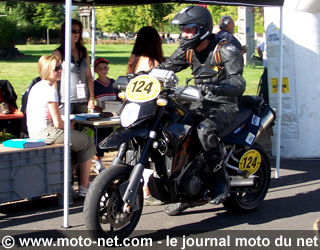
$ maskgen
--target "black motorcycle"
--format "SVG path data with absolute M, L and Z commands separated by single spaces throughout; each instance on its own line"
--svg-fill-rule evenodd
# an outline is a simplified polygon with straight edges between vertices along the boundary
M 273 123 L 275 116 L 275 110 L 264 104 L 263 99 L 257 96 L 242 96 L 239 100 L 239 113 L 234 123 L 219 135 L 220 141 L 220 149 L 223 154 L 223 160 L 218 160 L 216 166 L 207 165 L 197 137 L 197 125 L 201 120 L 199 116 L 190 109 L 190 103 L 207 97 L 210 93 L 203 95 L 200 88 L 187 85 L 191 79 L 204 78 L 210 78 L 215 73 L 210 69 L 202 68 L 196 76 L 186 80 L 186 86 L 178 87 L 178 80 L 173 71 L 154 69 L 149 73 L 136 76 L 123 76 L 118 78 L 114 85 L 117 88 L 125 91 L 125 98 L 120 111 L 121 126 L 98 145 L 102 148 L 117 148 L 118 152 L 111 165 L 101 172 L 94 180 L 85 198 L 84 207 L 85 226 L 95 238 L 99 237 L 124 239 L 129 236 L 136 226 L 140 218 L 143 207 L 143 181 L 142 174 L 145 168 L 150 168 L 154 170 L 154 174 L 150 176 L 148 186 L 153 197 L 167 203 L 185 202 L 201 204 L 209 202 L 215 186 L 215 172 L 225 163 L 231 182 L 229 195 L 223 204 L 226 209 L 233 212 L 246 212 L 254 210 L 263 202 L 270 184 L 270 164 L 267 156 L 263 148 L 255 142 L 262 132 Z

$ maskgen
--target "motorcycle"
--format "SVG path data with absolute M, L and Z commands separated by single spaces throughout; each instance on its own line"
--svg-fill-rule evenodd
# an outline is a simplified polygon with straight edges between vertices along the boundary
M 215 172 L 225 163 L 231 182 L 228 198 L 223 202 L 224 207 L 231 212 L 248 212 L 257 208 L 263 201 L 267 193 L 270 182 L 270 165 L 267 155 L 264 150 L 256 141 L 264 130 L 275 121 L 276 110 L 265 104 L 262 98 L 255 96 L 243 96 L 239 98 L 239 113 L 234 123 L 219 135 L 220 140 L 219 144 L 220 149 L 223 154 L 223 159 L 218 161 L 216 166 L 210 166 L 206 164 L 197 135 L 196 128 L 201 119 L 190 107 L 190 103 L 207 97 L 210 93 L 204 94 L 200 88 L 188 84 L 193 79 L 204 79 L 211 78 L 215 73 L 212 69 L 202 68 L 195 76 L 186 80 L 185 86 L 178 87 L 178 80 L 173 71 L 154 69 L 147 74 L 137 75 L 119 76 L 113 86 L 125 92 L 125 98 L 120 111 L 120 118 L 121 126 L 99 144 L 100 148 L 117 148 L 118 152 L 112 163 L 95 178 L 87 193 L 84 203 L 84 211 L 85 225 L 94 238 L 112 238 L 117 237 L 121 240 L 127 237 L 132 233 L 140 219 L 143 207 L 143 181 L 142 174 L 145 168 L 150 168 L 154 170 L 154 174 L 149 177 L 148 186 L 153 197 L 166 203 L 187 202 L 194 204 L 204 204 L 209 202 L 215 186 Z

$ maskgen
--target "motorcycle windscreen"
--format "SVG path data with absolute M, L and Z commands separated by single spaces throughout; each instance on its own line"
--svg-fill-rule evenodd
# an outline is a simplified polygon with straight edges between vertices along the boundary
M 126 102 L 123 106 L 124 107 L 121 112 L 120 114 L 120 118 L 121 126 L 124 127 L 131 127 L 136 125 L 136 124 L 141 122 L 150 117 L 154 116 L 156 112 L 157 106 L 154 100 L 146 102 L 140 103 L 139 103 L 127 101 Z

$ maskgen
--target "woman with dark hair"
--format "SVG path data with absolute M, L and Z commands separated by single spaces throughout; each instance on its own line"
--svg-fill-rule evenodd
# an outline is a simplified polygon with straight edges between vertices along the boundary
M 72 19 L 71 42 L 71 52 L 70 85 L 70 100 L 71 106 L 70 113 L 73 114 L 83 113 L 87 113 L 87 109 L 94 109 L 94 90 L 93 79 L 90 68 L 90 64 L 88 52 L 83 43 L 82 33 L 83 29 L 82 23 L 78 20 Z M 66 68 L 65 63 L 65 54 L 64 56 L 65 48 L 65 23 L 63 23 L 61 27 L 60 34 L 60 46 L 52 53 L 59 57 L 63 63 L 62 64 L 64 69 Z M 63 69 L 62 74 L 61 83 L 59 87 L 60 97 L 61 97 L 60 104 L 61 113 L 64 114 L 65 93 L 65 87 L 64 76 L 66 72 Z
M 139 30 L 136 40 L 135 44 L 128 62 L 127 73 L 136 73 L 142 71 L 147 71 L 156 66 L 160 63 L 164 61 L 164 58 L 162 48 L 161 38 L 157 31 L 153 27 L 149 26 L 145 26 Z
M 157 31 L 153 27 L 149 26 L 145 26 L 139 30 L 128 64 L 127 73 L 137 73 L 143 71 L 147 71 L 158 65 L 164 61 L 162 46 L 161 38 Z M 144 183 L 143 191 L 144 193 L 144 206 L 155 206 L 165 204 L 151 196 L 148 186 L 149 177 L 153 174 L 153 170 L 149 169 L 144 169 L 143 173 Z

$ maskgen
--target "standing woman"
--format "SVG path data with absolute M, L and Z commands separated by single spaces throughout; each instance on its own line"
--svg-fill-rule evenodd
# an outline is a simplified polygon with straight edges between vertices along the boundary
M 128 62 L 127 73 L 132 73 L 134 74 L 143 71 L 148 71 L 154 67 L 158 65 L 164 61 L 162 46 L 161 38 L 157 31 L 153 27 L 149 26 L 145 26 L 139 30 L 133 49 Z M 144 206 L 154 206 L 161 205 L 164 203 L 152 197 L 149 190 L 148 185 L 149 177 L 154 171 L 150 169 L 144 169 L 143 173 L 144 183 L 143 189 L 144 197 Z
M 42 56 L 38 62 L 38 70 L 42 80 L 33 86 L 29 94 L 27 104 L 27 124 L 29 135 L 31 139 L 45 139 L 46 144 L 59 143 L 64 143 L 64 123 L 61 117 L 58 100 L 57 83 L 61 78 L 62 64 L 61 66 L 60 59 L 56 56 L 52 55 L 50 56 Z M 82 132 L 72 129 L 70 132 L 72 173 L 78 164 L 80 172 L 79 196 L 85 197 L 89 186 L 90 169 L 92 156 L 96 154 L 95 146 L 92 138 Z M 73 123 L 71 125 L 73 128 Z
M 89 55 L 87 49 L 84 47 L 83 42 L 82 34 L 83 28 L 82 24 L 79 20 L 72 19 L 71 44 L 71 50 L 72 54 L 71 57 L 70 80 L 70 101 L 71 105 L 70 112 L 72 114 L 87 113 L 87 109 L 94 109 L 94 90 L 93 79 L 90 68 Z M 52 53 L 61 59 L 63 68 L 66 69 L 65 62 L 65 23 L 63 23 L 61 27 L 60 34 L 60 46 Z M 61 97 L 60 104 L 61 113 L 64 114 L 64 104 L 66 99 L 65 92 L 65 76 L 66 72 L 63 69 L 62 74 L 61 83 L 59 87 L 60 97 Z
M 162 48 L 161 38 L 157 31 L 153 27 L 149 26 L 145 26 L 139 30 L 133 49 L 128 62 L 127 73 L 137 73 L 141 71 L 147 71 L 164 61 L 164 58 Z

